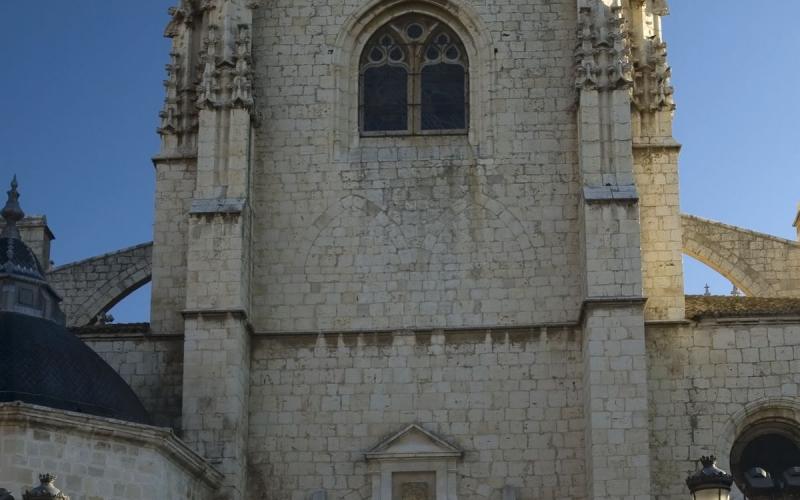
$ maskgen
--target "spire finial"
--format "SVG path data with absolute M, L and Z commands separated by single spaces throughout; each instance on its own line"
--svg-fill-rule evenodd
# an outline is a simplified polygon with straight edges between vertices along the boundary
M 19 194 L 17 190 L 18 184 L 15 174 L 11 182 L 11 190 L 7 191 L 8 197 L 6 204 L 0 213 L 5 220 L 5 227 L 0 235 L 0 237 L 19 239 L 20 237 L 16 224 L 26 216 L 19 205 Z

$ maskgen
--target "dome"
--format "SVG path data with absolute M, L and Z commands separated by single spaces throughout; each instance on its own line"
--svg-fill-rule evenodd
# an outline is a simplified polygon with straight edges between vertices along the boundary
M 148 414 L 135 394 L 122 378 L 104 360 L 82 341 L 63 326 L 48 320 L 11 312 L 0 312 L 0 402 L 21 401 L 27 403 L 147 424 L 151 422 Z
M 20 239 L 12 238 L 0 237 L 0 273 L 13 274 L 44 281 L 44 274 L 39 262 L 32 250 L 24 243 Z

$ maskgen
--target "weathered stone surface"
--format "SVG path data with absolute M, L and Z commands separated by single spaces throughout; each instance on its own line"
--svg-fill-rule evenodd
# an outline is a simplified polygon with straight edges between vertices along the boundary
M 2 403 L 0 407 L 0 426 L 3 430 L 3 437 L 0 441 L 0 468 L 5 486 L 11 491 L 23 492 L 31 489 L 43 469 L 58 475 L 58 487 L 74 499 L 139 500 L 162 498 L 181 500 L 212 500 L 223 476 L 166 429 L 15 403 Z
M 748 295 L 759 297 L 800 297 L 800 243 L 694 216 L 684 215 L 682 219 L 683 225 L 683 248 L 684 252 L 714 269 L 727 278 Z
M 53 268 L 47 274 L 47 278 L 52 287 L 63 297 L 61 307 L 65 314 L 68 326 L 83 326 L 93 323 L 100 314 L 106 312 L 118 302 L 151 279 L 151 271 L 152 243 L 145 243 L 140 245 Z

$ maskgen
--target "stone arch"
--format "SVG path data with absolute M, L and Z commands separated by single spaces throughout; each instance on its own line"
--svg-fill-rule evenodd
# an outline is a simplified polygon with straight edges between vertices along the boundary
M 106 312 L 126 297 L 151 280 L 152 268 L 152 242 L 57 267 L 48 273 L 48 279 L 52 286 L 64 299 L 61 306 L 67 317 L 68 326 L 83 326 L 89 324 L 101 313 Z
M 295 264 L 300 267 L 305 267 L 310 252 L 324 230 L 335 220 L 345 213 L 350 211 L 382 214 L 390 224 L 391 237 L 393 241 L 409 241 L 403 233 L 400 224 L 389 216 L 387 210 L 382 206 L 364 197 L 357 195 L 348 195 L 335 201 L 310 224 L 300 236 L 299 245 L 300 250 L 296 255 Z
M 760 425 L 778 424 L 792 426 L 796 428 L 795 432 L 800 439 L 800 402 L 796 398 L 779 397 L 775 398 L 767 398 L 751 402 L 745 405 L 727 419 L 720 429 L 717 435 L 714 449 L 708 451 L 717 455 L 719 468 L 731 472 L 731 452 L 738 437 L 748 430 Z M 744 497 L 735 486 L 731 498 L 738 500 Z
M 769 282 L 762 278 L 761 274 L 750 266 L 745 260 L 728 246 L 724 245 L 712 236 L 716 228 L 713 222 L 704 220 L 697 217 L 683 215 L 683 253 L 697 260 L 711 268 L 733 283 L 748 296 L 758 296 L 763 297 L 774 296 L 775 292 Z
M 151 268 L 149 263 L 145 264 L 140 263 L 124 270 L 119 274 L 108 280 L 99 288 L 82 304 L 72 313 L 76 324 L 90 324 L 100 313 L 106 313 L 132 293 L 151 281 Z
M 439 234 L 461 214 L 473 207 L 478 207 L 484 210 L 501 221 L 512 234 L 517 241 L 522 251 L 528 251 L 533 248 L 533 244 L 521 221 L 508 210 L 503 204 L 480 191 L 469 200 L 463 198 L 455 201 L 433 224 L 427 231 L 428 236 L 423 240 L 422 245 L 425 254 L 429 255 L 436 240 L 435 235 Z
M 728 418 L 722 427 L 717 437 L 714 450 L 708 450 L 718 454 L 719 464 L 725 468 L 730 469 L 729 454 L 736 440 L 741 433 L 748 428 L 766 420 L 781 420 L 794 423 L 800 430 L 800 401 L 794 398 L 780 397 L 778 398 L 766 398 L 748 403 Z
M 698 239 L 684 233 L 683 248 L 683 253 L 699 261 L 714 270 L 737 286 L 746 296 L 757 296 L 761 297 L 770 296 L 770 288 L 769 284 L 760 279 L 757 273 L 745 263 L 740 261 L 735 254 L 717 246 L 703 238 Z
M 491 155 L 491 137 L 490 108 L 494 58 L 492 52 L 492 41 L 488 30 L 475 10 L 463 0 L 371 0 L 355 11 L 342 25 L 333 48 L 333 62 L 336 85 L 331 127 L 333 156 L 339 159 L 347 158 L 352 149 L 358 147 L 360 136 L 358 130 L 358 81 L 359 59 L 364 46 L 375 31 L 392 19 L 410 13 L 424 14 L 440 20 L 455 32 L 464 44 L 470 64 L 469 100 L 470 104 L 469 131 L 469 142 L 483 155 Z
M 682 213 L 683 252 L 707 265 L 721 274 L 750 296 L 769 297 L 800 297 L 800 243 L 770 235 Z

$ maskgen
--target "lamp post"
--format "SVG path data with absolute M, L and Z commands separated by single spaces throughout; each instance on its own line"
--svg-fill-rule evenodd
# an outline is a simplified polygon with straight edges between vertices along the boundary
M 691 493 L 692 500 L 730 500 L 730 493 L 733 477 L 726 472 L 716 467 L 716 457 L 712 456 L 703 456 L 700 460 L 702 467 L 692 475 L 686 479 L 686 483 Z

